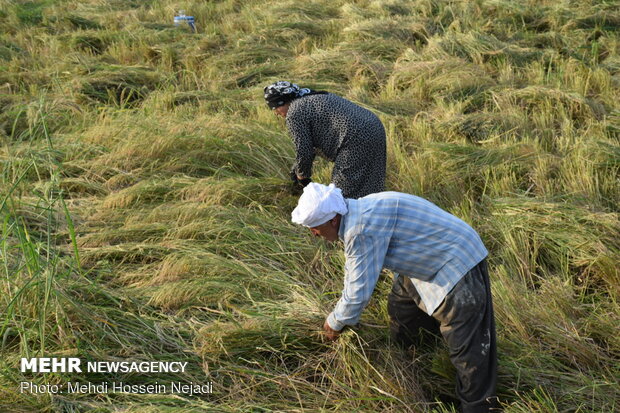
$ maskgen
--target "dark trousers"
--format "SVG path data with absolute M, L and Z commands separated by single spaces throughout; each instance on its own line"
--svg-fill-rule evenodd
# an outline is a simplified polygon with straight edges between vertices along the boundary
M 497 376 L 497 360 L 495 327 L 489 279 L 486 260 L 483 260 L 461 279 L 430 317 L 424 310 L 424 306 L 417 291 L 409 278 L 401 275 L 394 280 L 393 287 L 388 297 L 388 312 L 390 316 L 390 327 L 393 340 L 404 345 L 419 344 L 424 337 L 430 333 L 441 334 L 447 342 L 451 360 L 457 371 L 456 384 L 456 393 L 461 402 L 461 409 L 465 413 L 489 412 L 497 403 L 495 395 Z

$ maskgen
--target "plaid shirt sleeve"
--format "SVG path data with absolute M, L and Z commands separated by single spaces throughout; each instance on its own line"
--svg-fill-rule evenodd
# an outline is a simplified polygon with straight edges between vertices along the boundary
M 345 245 L 345 280 L 342 295 L 335 308 L 326 319 L 331 328 L 338 331 L 343 329 L 347 325 L 353 325 L 357 323 L 363 310 L 369 302 L 381 272 L 389 243 L 389 237 L 356 235 L 352 237 Z

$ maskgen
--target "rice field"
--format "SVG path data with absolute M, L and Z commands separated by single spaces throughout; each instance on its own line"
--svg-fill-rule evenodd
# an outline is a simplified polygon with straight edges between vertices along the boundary
M 474 226 L 487 246 L 498 335 L 499 371 L 498 394 L 505 412 L 620 412 L 620 4 L 614 0 L 555 1 L 499 0 L 354 0 L 272 1 L 0 0 L 0 412 L 455 412 L 453 370 L 444 343 L 403 351 L 389 341 L 386 299 L 392 279 L 386 270 L 358 327 L 346 331 L 336 344 L 324 343 L 319 331 L 342 290 L 344 257 L 340 247 L 325 244 L 289 221 L 298 196 L 292 194 L 288 175 L 295 153 L 284 123 L 263 103 L 262 87 L 280 79 L 339 94 L 377 113 L 386 127 L 388 143 L 387 189 L 421 195 Z M 185 373 L 122 373 L 22 373 L 18 367 L 21 357 L 75 357 L 91 361 L 151 360 L 188 362 Z M 133 384 L 181 382 L 213 383 L 213 394 L 35 394 L 19 391 L 20 381 L 55 384 L 107 380 Z M 196 32 L 171 24 L 179 9 L 196 18 Z M 332 165 L 317 160 L 313 180 L 328 184 Z

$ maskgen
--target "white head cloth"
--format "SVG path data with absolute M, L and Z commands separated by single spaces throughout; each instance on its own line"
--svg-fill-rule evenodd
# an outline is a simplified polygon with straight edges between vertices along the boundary
M 347 206 L 342 195 L 342 191 L 333 184 L 327 186 L 312 182 L 304 188 L 304 189 L 297 206 L 292 213 L 292 222 L 308 227 L 312 228 L 323 224 L 330 220 L 338 214 L 345 215 L 348 211 Z

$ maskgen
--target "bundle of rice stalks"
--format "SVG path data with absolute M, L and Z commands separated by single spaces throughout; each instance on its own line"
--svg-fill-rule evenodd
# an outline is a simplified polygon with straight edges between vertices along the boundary
M 429 35 L 425 23 L 409 19 L 370 19 L 350 25 L 342 30 L 345 39 L 350 41 L 365 42 L 380 40 L 387 40 L 411 47 L 426 43 Z
M 198 248 L 195 249 L 179 251 L 169 255 L 162 261 L 153 275 L 149 274 L 150 278 L 144 277 L 136 286 L 152 286 L 163 285 L 170 282 L 195 279 L 201 277 L 206 280 L 220 277 L 232 277 L 236 274 L 243 274 L 247 276 L 251 275 L 253 269 L 236 260 L 215 254 L 202 251 Z M 235 288 L 231 284 L 230 288 Z
M 284 245 L 279 242 L 277 233 L 270 233 L 264 222 L 249 214 L 240 215 L 239 208 L 229 207 L 209 206 L 198 204 L 185 204 L 194 208 L 188 213 L 182 208 L 169 206 L 180 216 L 175 226 L 168 231 L 167 237 L 171 239 L 201 241 L 204 248 L 217 253 L 257 258 L 260 253 L 276 252 L 284 252 Z M 276 222 L 285 221 L 281 217 L 275 218 Z M 261 242 L 273 242 L 267 245 L 261 245 Z
M 509 27 L 514 31 L 547 32 L 559 28 L 554 22 L 554 14 L 549 6 L 543 5 L 536 7 L 530 7 L 525 4 L 503 0 L 492 0 L 486 6 L 485 11 L 498 23 Z
M 211 253 L 207 253 L 198 248 L 177 251 L 166 257 L 156 271 L 149 265 L 141 276 L 127 275 L 121 278 L 131 282 L 130 286 L 139 290 L 139 295 L 149 297 L 149 303 L 168 311 L 181 309 L 190 310 L 194 307 L 229 308 L 246 305 L 250 302 L 262 302 L 266 300 L 284 300 L 289 295 L 292 282 L 287 275 L 268 266 L 257 263 L 247 263 L 232 257 L 225 257 Z
M 478 66 L 459 59 L 454 58 L 443 60 L 424 61 L 410 60 L 411 56 L 407 56 L 397 61 L 386 87 L 386 93 L 390 95 L 400 95 L 404 97 L 411 97 L 426 101 L 442 98 L 460 99 L 482 92 L 494 84 L 493 80 Z
M 543 125 L 548 127 L 561 128 L 563 119 L 567 119 L 573 123 L 575 127 L 581 127 L 596 119 L 600 119 L 605 113 L 605 108 L 579 94 L 542 86 L 528 86 L 521 89 L 505 89 L 490 92 L 497 109 L 504 111 L 508 107 L 518 107 L 523 108 L 529 118 L 548 120 L 549 124 Z
M 184 134 L 208 133 L 212 130 L 221 131 L 222 138 L 226 138 L 226 123 L 231 123 L 233 118 L 245 118 L 255 111 L 256 103 L 254 98 L 247 99 L 251 92 L 246 89 L 238 89 L 235 93 L 230 91 L 224 95 L 210 91 L 205 91 L 192 85 L 182 92 L 185 87 L 162 89 L 153 92 L 141 105 L 144 111 L 160 120 L 165 118 L 172 117 L 185 120 L 175 125 L 161 126 L 172 133 L 178 134 L 182 129 Z M 182 82 L 192 83 L 198 79 L 190 74 L 180 76 Z M 228 122 L 215 123 L 214 119 L 223 120 L 227 118 Z M 195 119 L 195 122 L 188 122 L 189 119 Z M 259 91 L 257 95 L 262 96 Z M 208 125 L 203 128 L 204 123 Z
M 389 14 L 391 16 L 406 16 L 415 15 L 411 3 L 401 0 L 373 0 L 369 5 L 368 9 L 375 10 L 380 10 L 381 12 Z
M 260 3 L 259 8 L 260 12 L 276 21 L 303 21 L 308 22 L 319 21 L 323 21 L 339 17 L 339 10 L 336 4 L 326 0 L 302 3 L 290 0 L 286 2 L 278 2 L 273 6 L 266 8 Z
M 156 201 L 165 202 L 168 198 L 168 196 L 176 191 L 193 184 L 196 180 L 189 178 L 174 178 L 166 180 L 154 179 L 143 181 L 117 192 L 107 196 L 104 200 L 102 206 L 105 208 L 124 208 L 151 203 Z
M 28 129 L 27 112 L 27 104 L 23 103 L 25 98 L 17 95 L 7 94 L 2 94 L 0 97 L 0 133 L 7 137 L 18 136 Z
M 141 296 L 149 297 L 148 304 L 154 307 L 167 312 L 186 313 L 192 310 L 203 310 L 208 307 L 218 309 L 237 306 L 245 303 L 249 300 L 254 300 L 254 294 L 263 295 L 260 289 L 260 282 L 255 279 L 250 282 L 246 282 L 244 286 L 237 284 L 239 280 L 235 277 L 221 277 L 199 278 L 176 281 L 169 281 L 162 285 L 157 286 L 136 288 Z M 140 278 L 140 276 L 132 274 L 131 278 Z
M 393 116 L 413 117 L 415 115 L 420 112 L 421 108 L 419 102 L 407 99 L 402 99 L 398 96 L 385 97 L 381 94 L 377 96 L 371 96 L 363 102 L 368 108 L 377 113 Z
M 143 171 L 162 172 L 172 172 L 176 171 L 183 172 L 183 167 L 188 165 L 181 160 L 193 159 L 199 155 L 200 150 L 203 146 L 198 138 L 189 138 L 179 139 L 166 131 L 156 138 L 149 137 L 159 132 L 153 126 L 151 134 L 134 126 L 132 135 L 126 137 L 126 141 L 121 142 L 109 151 L 94 159 L 88 165 L 90 173 L 109 179 L 117 175 L 120 184 L 133 182 L 135 176 L 144 176 Z M 111 182 L 110 187 L 118 186 Z M 174 171 L 169 171 L 168 167 L 174 168 Z M 150 142 L 146 146 L 144 142 Z
M 0 60 L 10 61 L 14 56 L 19 56 L 24 54 L 24 50 L 14 43 L 0 37 Z
M 234 85 L 241 88 L 245 88 L 265 83 L 268 78 L 288 72 L 288 68 L 290 67 L 290 62 L 282 61 L 275 61 L 273 62 L 267 62 L 251 69 L 243 70 L 239 70 L 237 76 L 233 77 Z
M 457 144 L 434 143 L 429 146 L 423 160 L 431 165 L 428 172 L 423 172 L 423 177 L 430 192 L 424 195 L 439 201 L 439 205 L 458 205 L 467 197 L 475 200 L 482 199 L 486 196 L 496 196 L 507 191 L 526 191 L 531 184 L 529 174 L 536 160 L 536 151 L 531 145 L 523 144 L 509 144 L 498 146 L 461 145 Z M 463 188 L 468 188 L 465 194 Z
M 208 92 L 199 90 L 191 91 L 163 91 L 160 90 L 152 92 L 144 102 L 143 106 L 145 107 L 158 109 L 164 111 L 172 110 L 176 107 L 184 105 L 189 105 L 198 106 L 206 102 L 222 101 L 220 97 Z
M 546 32 L 542 33 L 525 33 L 522 40 L 518 42 L 527 47 L 532 47 L 538 49 L 551 49 L 555 50 L 562 55 L 568 55 L 569 51 L 567 40 L 559 32 Z
M 202 356 L 214 361 L 219 361 L 224 358 L 241 359 L 277 359 L 280 354 L 285 357 L 297 356 L 297 362 L 302 362 L 304 357 L 324 348 L 321 342 L 318 328 L 321 324 L 322 319 L 307 320 L 286 318 L 252 317 L 240 323 L 215 323 L 200 330 L 197 335 L 197 345 Z
M 306 263 L 311 262 L 312 277 L 318 277 L 332 267 L 329 256 L 324 257 L 325 251 L 308 242 L 310 234 L 290 223 L 289 210 L 282 210 L 278 208 L 246 207 L 225 207 L 184 201 L 166 204 L 156 208 L 137 212 L 127 216 L 127 220 L 137 221 L 143 224 L 156 223 L 167 225 L 168 229 L 164 239 L 174 242 L 175 248 L 181 248 L 176 244 L 198 246 L 205 251 L 228 257 L 235 257 L 246 262 L 251 262 L 255 265 L 270 267 L 278 272 L 284 271 L 292 277 L 308 278 L 308 267 Z M 318 256 L 326 259 L 325 263 L 320 262 Z
M 170 107 L 178 106 L 187 104 L 191 104 L 196 105 L 203 101 L 213 100 L 216 99 L 214 96 L 208 93 L 199 91 L 194 91 L 192 92 L 181 92 L 175 93 L 170 101 Z
M 102 263 L 112 263 L 116 265 L 133 265 L 137 264 L 142 265 L 159 262 L 172 251 L 168 244 L 163 245 L 159 244 L 145 243 L 128 242 L 110 246 L 91 248 L 83 248 L 81 251 L 82 264 L 84 268 L 96 267 Z
M 29 141 L 37 139 L 46 139 L 52 133 L 60 131 L 64 128 L 69 129 L 72 123 L 83 111 L 72 101 L 62 98 L 50 96 L 42 97 L 38 100 L 32 100 L 26 96 L 14 95 L 0 95 L 0 134 L 12 138 L 16 141 Z
M 383 404 L 376 400 L 377 392 L 371 400 L 365 392 L 350 384 L 349 374 L 352 370 L 363 376 L 360 360 L 350 360 L 351 364 L 339 363 L 341 356 L 320 342 L 319 328 L 322 324 L 322 317 L 303 316 L 296 318 L 281 312 L 277 314 L 248 314 L 240 320 L 232 319 L 232 314 L 225 319 L 205 326 L 198 333 L 196 343 L 204 357 L 208 360 L 213 373 L 218 375 L 226 385 L 222 390 L 222 399 L 229 403 L 240 397 L 255 401 L 264 409 L 287 410 L 293 405 L 300 409 L 321 410 L 355 410 L 362 403 L 357 399 L 363 399 L 365 407 Z M 361 384 L 365 388 L 378 383 L 366 376 Z M 368 360 L 363 360 L 365 367 L 369 366 Z M 376 408 L 381 411 L 391 411 L 388 409 Z M 355 348 L 356 342 L 349 345 Z M 352 392 L 358 397 L 351 397 Z M 378 394 L 380 400 L 385 399 Z M 382 382 L 379 387 L 384 387 Z
M 315 406 L 337 410 L 353 411 L 372 407 L 373 411 L 395 412 L 400 411 L 414 412 L 412 405 L 424 403 L 425 399 L 416 380 L 417 369 L 406 356 L 400 357 L 392 351 L 379 350 L 377 344 L 382 340 L 373 335 L 372 345 L 354 331 L 346 331 L 335 344 L 327 346 L 321 343 L 319 330 L 324 316 L 314 311 L 302 314 L 288 312 L 297 303 L 290 303 L 274 313 L 271 306 L 261 306 L 258 312 L 236 315 L 223 313 L 218 322 L 211 323 L 200 330 L 199 343 L 203 352 L 219 375 L 226 377 L 231 383 L 226 391 L 237 396 L 240 392 L 253 400 L 257 397 L 266 397 L 266 404 L 270 399 L 285 400 L 313 410 Z
M 534 292 L 521 290 L 518 295 L 501 295 L 506 301 L 500 305 L 498 315 L 506 325 L 506 335 L 514 341 L 520 334 L 522 339 L 527 339 L 532 347 L 538 347 L 541 353 L 549 353 L 555 355 L 558 362 L 583 370 L 592 369 L 596 370 L 610 368 L 615 353 L 620 352 L 617 339 L 607 332 L 618 318 L 618 314 L 613 313 L 619 309 L 611 303 L 591 304 L 591 300 L 605 299 L 599 291 L 592 291 L 592 296 L 586 299 L 575 291 L 572 286 L 566 283 L 559 277 L 550 277 L 541 281 L 539 289 Z M 592 311 L 597 307 L 607 310 L 609 318 L 597 325 L 593 324 Z M 536 302 L 545 296 L 544 305 Z M 529 305 L 523 305 L 524 300 Z M 515 317 L 518 311 L 519 317 Z
M 217 78 L 223 87 L 230 89 L 236 89 L 240 87 L 249 87 L 261 82 L 270 77 L 286 71 L 290 65 L 293 52 L 278 45 L 266 44 L 264 38 L 252 34 L 238 41 L 235 48 L 230 48 L 219 53 L 216 60 L 210 59 L 203 62 L 200 70 L 205 73 L 210 82 Z M 196 65 L 196 61 L 191 64 Z
M 122 141 L 116 143 L 110 151 L 89 162 L 89 169 L 92 173 L 109 178 L 120 173 L 121 184 L 127 174 L 147 178 L 153 174 L 174 175 L 185 175 L 202 177 L 217 174 L 221 176 L 240 174 L 244 176 L 265 177 L 286 177 L 292 161 L 292 144 L 283 142 L 284 136 L 252 126 L 245 127 L 239 124 L 234 128 L 228 127 L 228 121 L 220 122 L 220 117 L 214 116 L 204 123 L 192 121 L 191 124 L 173 124 L 165 122 L 166 116 L 156 120 L 151 116 L 144 124 L 135 124 Z M 111 126 L 115 130 L 118 125 L 121 129 L 115 133 L 124 134 L 122 119 L 119 124 Z
M 614 84 L 620 85 L 620 56 L 611 56 L 603 62 L 601 66 L 608 71 L 612 75 L 614 80 Z
M 72 35 L 69 39 L 68 43 L 74 50 L 89 52 L 96 55 L 103 53 L 111 43 L 111 39 L 107 36 L 96 33 L 81 32 L 81 33 Z
M 229 153 L 228 163 L 232 172 L 245 176 L 266 177 L 279 177 L 288 179 L 288 173 L 294 157 L 294 149 L 289 137 L 276 130 L 254 123 L 247 123 L 245 119 L 239 118 L 235 124 L 228 124 L 217 118 L 212 118 L 208 123 L 209 131 L 221 141 L 222 145 L 226 145 Z M 315 87 L 311 83 L 308 87 Z M 270 118 L 274 119 L 270 112 Z M 220 149 L 224 152 L 224 148 Z M 244 116 L 242 111 L 241 116 Z
M 30 57 L 22 56 L 13 56 L 12 60 L 1 66 L 0 75 L 0 87 L 10 93 L 17 93 L 30 94 L 35 87 L 38 90 L 46 90 L 50 87 L 52 77 L 49 69 L 38 69 L 42 66 L 38 66 L 33 65 L 33 61 Z
M 379 18 L 381 14 L 379 9 L 364 8 L 348 2 L 341 6 L 340 10 L 340 14 L 343 19 L 347 21 L 355 22 L 368 19 L 375 18 Z
M 217 179 L 212 177 L 202 179 L 179 191 L 179 198 L 188 201 L 205 203 L 211 205 L 231 205 L 240 206 L 256 204 L 261 205 L 268 205 L 281 206 L 283 209 L 287 203 L 290 208 L 290 183 L 281 179 L 273 178 L 248 178 L 234 177 L 222 179 Z
M 395 61 L 403 52 L 407 47 L 406 45 L 386 39 L 379 38 L 372 41 L 362 41 L 351 39 L 340 42 L 337 46 L 342 53 L 349 54 L 355 54 L 364 56 L 366 60 L 376 59 L 379 64 L 385 65 Z
M 76 197 L 92 195 L 97 196 L 106 196 L 109 192 L 103 184 L 82 178 L 63 178 L 60 183 L 60 187 L 68 196 Z
M 548 202 L 524 197 L 495 199 L 492 203 L 493 220 L 488 222 L 492 227 L 494 242 L 494 249 L 498 250 L 502 260 L 512 273 L 519 274 L 528 285 L 535 287 L 540 285 L 541 280 L 553 274 L 561 277 L 576 288 L 586 291 L 603 289 L 616 296 L 620 293 L 620 270 L 617 265 L 620 255 L 620 243 L 616 235 L 620 232 L 620 221 L 618 214 L 601 212 L 584 207 L 558 202 Z
M 111 246 L 125 243 L 138 242 L 144 243 L 161 241 L 168 231 L 167 225 L 163 223 L 134 223 L 116 226 L 113 220 L 107 221 L 107 227 L 101 228 L 97 227 L 87 230 L 80 236 L 76 240 L 79 246 L 85 248 L 94 248 Z
M 146 60 L 151 64 L 158 65 L 161 70 L 171 71 L 173 72 L 177 70 L 181 67 L 181 56 L 186 55 L 186 44 L 179 42 L 168 42 L 167 44 L 159 45 L 144 45 L 143 54 Z
M 97 70 L 92 73 L 77 79 L 73 81 L 73 86 L 82 98 L 78 103 L 88 103 L 92 102 L 111 103 L 119 106 L 134 105 L 140 102 L 163 81 L 162 76 L 158 73 L 150 69 L 142 67 L 113 66 L 109 66 L 105 68 Z
M 359 52 L 370 57 L 383 60 L 394 61 L 407 47 L 418 48 L 425 44 L 428 36 L 425 23 L 410 19 L 395 21 L 391 19 L 373 19 L 354 23 L 342 30 L 344 41 L 338 44 L 343 53 L 350 50 Z
M 66 16 L 66 19 L 72 24 L 74 28 L 79 29 L 85 30 L 100 29 L 104 28 L 100 24 L 93 20 L 80 16 L 73 14 Z
M 618 397 L 618 389 L 614 379 L 618 374 L 617 364 L 613 361 L 620 352 L 620 343 L 615 334 L 611 333 L 618 321 L 619 316 L 617 302 L 606 295 L 607 291 L 600 289 L 593 289 L 586 294 L 582 291 L 577 291 L 560 276 L 550 276 L 539 280 L 538 290 L 529 290 L 524 283 L 514 282 L 514 270 L 500 265 L 496 270 L 491 272 L 495 276 L 493 287 L 495 313 L 501 334 L 500 345 L 501 352 L 510 355 L 516 362 L 511 365 L 504 364 L 499 370 L 515 378 L 507 381 L 518 385 L 507 384 L 507 391 L 523 392 L 528 389 L 543 386 L 551 391 L 559 410 L 570 410 L 579 405 L 587 405 L 591 411 L 608 411 Z
M 11 23 L 18 23 L 18 25 L 27 26 L 35 26 L 43 22 L 45 8 L 49 6 L 48 2 L 44 1 L 37 2 L 33 1 L 31 2 L 14 3 L 9 3 L 4 9 L 3 17 L 8 18 Z
M 374 98 L 381 90 L 384 86 L 387 80 L 391 70 L 391 64 L 386 61 L 394 58 L 401 53 L 402 49 L 394 48 L 388 41 L 383 42 L 379 42 L 355 43 L 343 42 L 338 45 L 338 49 L 344 54 L 356 56 L 356 61 L 347 74 L 350 78 L 349 84 L 350 88 L 345 95 L 349 99 L 356 101 L 364 101 Z M 328 90 L 335 93 L 342 93 L 335 86 L 329 85 Z
M 366 62 L 366 57 L 358 53 L 351 51 L 343 51 L 338 48 L 318 50 L 311 54 L 296 57 L 293 67 L 293 73 L 295 78 L 304 79 L 320 79 L 324 82 L 332 82 L 341 84 L 345 84 L 354 78 L 356 71 Z
M 494 139 L 500 136 L 504 141 L 509 136 L 520 136 L 523 131 L 522 119 L 517 116 L 504 113 L 486 112 L 478 112 L 452 117 L 437 124 L 438 130 L 444 133 L 461 135 L 471 142 L 476 143 Z
M 539 59 L 543 54 L 540 50 L 525 48 L 503 42 L 491 35 L 477 32 L 457 33 L 453 32 L 449 32 L 442 36 L 436 36 L 429 39 L 428 44 L 423 51 L 422 55 L 432 59 L 458 57 L 479 64 L 494 60 L 508 61 L 517 65 L 523 65 L 530 61 Z
M 266 44 L 263 38 L 253 34 L 244 37 L 238 41 L 235 47 L 222 52 L 218 57 L 217 62 L 208 62 L 214 63 L 216 67 L 221 68 L 227 75 L 232 70 L 254 66 L 254 65 L 285 60 L 292 57 L 293 53 L 289 50 L 278 45 L 270 45 Z
M 268 23 L 265 28 L 256 32 L 257 35 L 269 44 L 295 51 L 296 54 L 307 53 L 319 45 L 335 30 L 334 23 L 330 20 L 293 20 L 291 16 L 287 16 L 284 20 L 277 19 L 272 23 Z
M 616 139 L 620 137 L 620 109 L 612 111 L 610 115 L 606 119 L 607 123 L 606 124 L 606 129 L 611 138 L 616 138 Z
M 46 15 L 45 19 L 47 24 L 52 28 L 59 32 L 64 31 L 91 30 L 102 30 L 103 26 L 94 20 L 74 14 L 66 14 L 64 9 L 62 14 L 58 13 L 50 14 Z
M 592 15 L 576 19 L 574 23 L 575 23 L 577 27 L 585 29 L 592 28 L 596 28 L 601 30 L 614 31 L 618 31 L 620 26 L 620 12 L 618 12 L 617 8 L 611 8 L 607 10 L 600 10 L 593 14 Z
M 329 33 L 331 26 L 329 22 L 321 21 L 309 20 L 307 21 L 278 21 L 273 23 L 268 27 L 273 30 L 272 34 L 277 43 L 291 41 L 300 41 L 307 38 L 318 40 Z

